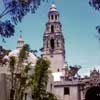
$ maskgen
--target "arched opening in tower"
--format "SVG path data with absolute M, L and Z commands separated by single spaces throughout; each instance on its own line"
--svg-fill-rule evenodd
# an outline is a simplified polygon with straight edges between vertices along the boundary
M 92 87 L 88 90 L 87 91 L 85 96 L 85 100 L 100 100 L 100 87 L 99 86 L 95 86 L 93 87 Z
M 54 16 L 52 14 L 51 17 L 52 21 L 54 18 Z
M 54 25 L 51 25 L 51 32 L 54 33 Z
M 57 20 L 57 15 L 55 15 L 55 20 Z
M 50 42 L 51 49 L 54 49 L 54 39 L 51 39 Z

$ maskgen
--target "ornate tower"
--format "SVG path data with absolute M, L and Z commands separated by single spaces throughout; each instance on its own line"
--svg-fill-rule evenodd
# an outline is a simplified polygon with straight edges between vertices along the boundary
M 17 47 L 15 48 L 20 49 L 24 46 L 24 41 L 22 37 L 22 36 L 21 34 L 17 42 Z
M 59 12 L 57 10 L 55 5 L 53 4 L 52 4 L 48 14 L 48 22 L 46 24 L 46 29 L 43 36 L 43 57 L 47 57 L 50 61 L 51 65 L 50 66 L 51 71 L 54 72 L 61 71 L 65 61 L 65 51 L 64 42 L 64 38 L 62 32 L 62 26 L 59 20 Z

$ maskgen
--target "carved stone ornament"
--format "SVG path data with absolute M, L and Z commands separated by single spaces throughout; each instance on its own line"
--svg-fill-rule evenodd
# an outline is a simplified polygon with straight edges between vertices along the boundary
M 90 76 L 89 79 L 88 79 L 84 82 L 82 83 L 84 84 L 82 88 L 83 96 L 84 99 L 82 100 L 85 100 L 85 96 L 87 92 L 90 88 L 99 86 L 100 88 L 100 75 L 99 71 L 98 71 L 94 69 L 94 70 L 90 72 Z

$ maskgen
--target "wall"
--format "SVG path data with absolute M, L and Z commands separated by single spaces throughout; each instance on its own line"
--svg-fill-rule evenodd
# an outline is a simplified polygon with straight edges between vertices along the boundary
M 8 91 L 7 86 L 7 79 L 6 74 L 1 73 L 3 74 L 1 74 L 0 72 L 0 100 L 8 100 L 9 97 L 7 91 Z
M 57 69 L 59 69 L 59 71 L 62 71 L 62 67 L 64 66 L 64 59 L 62 55 L 60 54 L 56 54 L 52 56 L 48 55 L 44 55 L 45 58 L 45 56 L 49 59 L 50 63 L 51 61 L 50 68 L 52 72 L 57 72 Z

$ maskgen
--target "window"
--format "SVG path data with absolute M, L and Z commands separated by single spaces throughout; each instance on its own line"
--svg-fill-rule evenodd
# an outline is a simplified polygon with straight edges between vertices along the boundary
M 59 69 L 57 69 L 57 72 L 59 72 Z
M 54 49 L 54 39 L 51 39 L 50 42 L 51 49 Z
M 52 14 L 51 17 L 52 21 L 54 18 Z
M 55 15 L 55 20 L 57 20 L 57 15 Z
M 50 84 L 50 88 L 52 92 L 52 84 Z
M 64 95 L 69 95 L 69 88 L 68 87 L 64 87 Z
M 51 25 L 51 32 L 54 33 L 54 25 Z
M 25 100 L 27 100 L 27 93 L 25 93 Z

